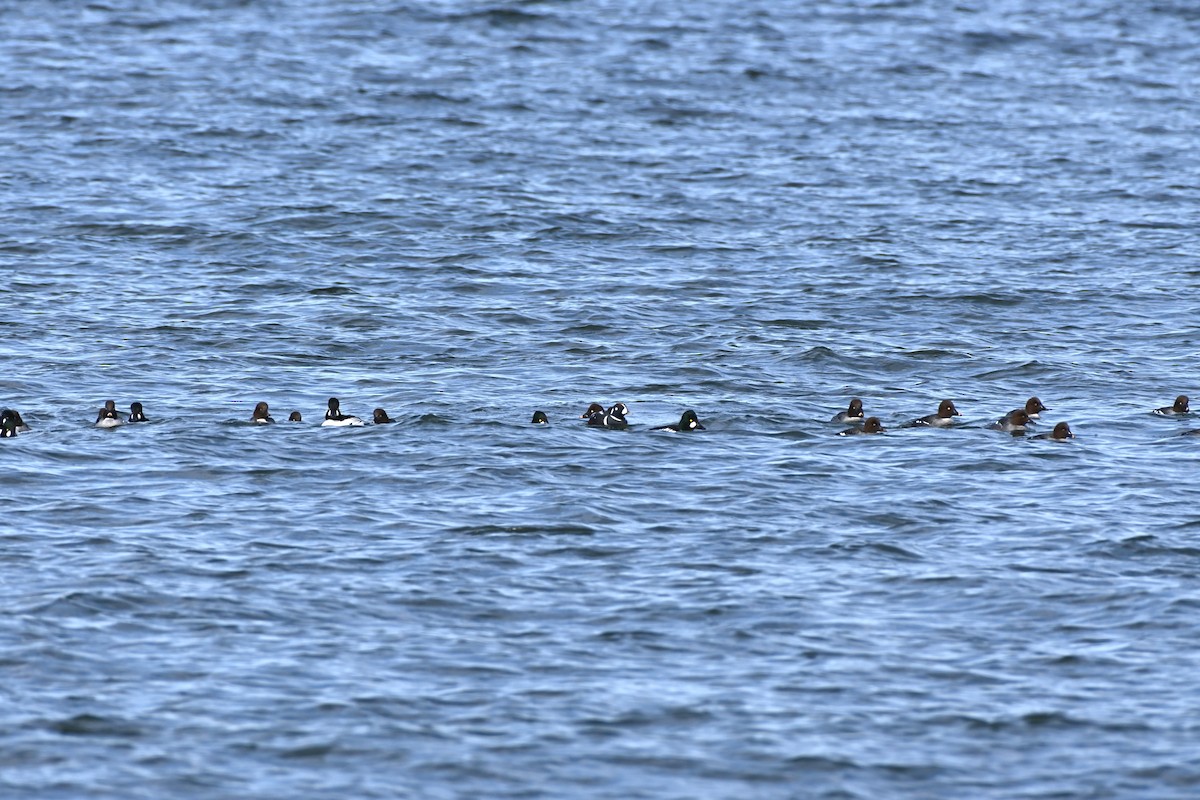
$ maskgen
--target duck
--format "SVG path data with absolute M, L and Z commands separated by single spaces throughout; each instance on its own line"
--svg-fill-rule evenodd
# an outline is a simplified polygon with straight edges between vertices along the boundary
M 373 412 L 373 424 L 381 424 L 394 423 L 397 421 L 389 417 L 385 409 L 381 408 L 376 408 Z
M 288 420 L 290 422 L 302 422 L 302 417 L 301 413 L 297 410 L 293 410 L 289 415 Z
M 256 424 L 272 424 L 276 421 L 269 415 L 269 408 L 268 403 L 264 401 L 260 401 L 255 405 L 252 415 L 251 421 Z
M 138 402 L 133 402 L 130 406 L 130 413 L 127 421 L 131 423 L 144 422 L 149 422 L 148 418 L 145 416 L 142 403 Z
M 947 399 L 940 402 L 937 412 L 911 421 L 905 427 L 922 427 L 926 426 L 937 427 L 947 427 L 953 425 L 953 417 L 961 415 L 951 400 Z
M 1024 405 L 1024 409 L 1030 420 L 1039 420 L 1040 412 L 1051 410 L 1050 408 L 1046 407 L 1038 397 L 1034 396 L 1028 399 Z
M 1167 416 L 1181 415 L 1189 413 L 1189 398 L 1185 395 L 1180 395 L 1175 400 L 1172 406 L 1159 408 L 1153 411 L 1154 415 Z
M 18 436 L 18 426 L 17 421 L 19 416 L 13 409 L 4 409 L 0 411 L 0 438 L 12 438 Z
M 684 411 L 680 419 L 679 423 L 655 428 L 651 429 L 657 431 L 690 432 L 696 430 L 706 430 L 705 426 L 701 424 L 695 412 L 691 409 Z
M 1027 413 L 1023 408 L 1013 410 L 988 426 L 988 429 L 1016 433 L 1023 433 L 1030 421 Z
M 116 409 L 115 401 L 110 399 L 106 401 L 103 408 L 99 410 L 95 425 L 96 427 L 107 428 L 113 428 L 124 424 L 124 420 L 121 415 Z
M 548 418 L 544 411 L 539 410 L 535 410 L 532 415 L 531 424 L 538 425 L 548 425 L 549 423 Z
M 18 410 L 9 408 L 5 410 L 13 417 L 16 433 L 23 433 L 28 432 L 31 430 L 29 425 L 24 422 Z
M 587 426 L 619 430 L 623 430 L 629 426 L 626 418 L 629 413 L 628 407 L 623 403 L 616 403 L 611 407 L 599 413 L 594 414 L 588 418 Z
M 851 427 L 836 434 L 842 436 L 866 434 L 879 434 L 887 432 L 878 417 L 869 417 L 864 420 L 861 427 Z
M 340 400 L 334 396 L 328 399 L 328 406 L 322 426 L 329 426 L 356 427 L 365 425 L 362 419 L 355 416 L 342 414 L 340 408 Z
M 831 423 L 859 423 L 863 422 L 865 417 L 862 400 L 859 398 L 852 398 L 846 411 L 837 412 L 830 420 Z
M 580 419 L 589 419 L 596 414 L 602 414 L 605 412 L 605 408 L 601 404 L 593 402 L 587 408 L 580 416 Z
M 1040 434 L 1030 438 L 1040 440 L 1050 440 L 1061 441 L 1074 438 L 1074 435 L 1066 421 L 1057 423 L 1051 432 Z

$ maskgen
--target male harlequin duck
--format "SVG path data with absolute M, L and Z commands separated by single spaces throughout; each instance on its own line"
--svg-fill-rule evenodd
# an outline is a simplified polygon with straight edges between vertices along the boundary
M 542 410 L 535 410 L 532 415 L 531 424 L 540 425 L 548 425 L 549 423 L 547 415 Z
M 859 423 L 863 422 L 865 417 L 862 400 L 859 398 L 853 398 L 850 402 L 847 410 L 839 412 L 832 417 L 830 422 L 835 423 Z
M 14 428 L 16 433 L 23 433 L 28 432 L 31 430 L 29 425 L 25 423 L 20 414 L 16 409 L 6 409 L 7 413 L 10 414 L 14 421 Z
M 111 400 L 107 400 L 103 408 L 99 410 L 95 425 L 96 427 L 107 428 L 113 428 L 124 424 L 124 420 L 121 415 L 116 409 L 115 401 Z
M 1048 440 L 1063 441 L 1075 437 L 1067 422 L 1058 422 L 1055 426 L 1052 432 L 1040 434 L 1030 438 L 1038 440 Z
M 394 423 L 397 421 L 389 417 L 385 409 L 381 408 L 376 408 L 373 412 L 373 424 L 381 424 Z
M 953 424 L 953 417 L 961 415 L 951 400 L 947 399 L 940 402 L 938 412 L 910 421 L 906 427 L 947 427 Z
M 144 422 L 149 422 L 148 418 L 145 416 L 142 403 L 138 402 L 133 402 L 130 406 L 130 413 L 127 421 L 131 423 Z
M 350 426 L 355 427 L 364 425 L 363 420 L 355 416 L 342 414 L 340 410 L 340 401 L 335 396 L 328 399 L 328 408 L 321 426 Z
M 0 438 L 12 438 L 18 436 L 18 429 L 17 422 L 18 416 L 14 410 L 10 409 L 4 409 L 0 411 Z
M 886 432 L 886 431 L 878 417 L 870 417 L 865 419 L 861 427 L 854 427 L 841 431 L 837 435 L 842 436 L 866 434 L 878 434 Z
M 669 425 L 655 428 L 651 430 L 660 431 L 687 432 L 697 430 L 706 430 L 705 426 L 700 423 L 695 412 L 691 409 L 684 411 L 678 424 Z
M 302 414 L 298 411 L 295 410 L 290 413 L 288 420 L 290 422 L 302 422 Z
M 1027 412 L 1023 409 L 1014 409 L 1003 417 L 988 426 L 988 429 L 1016 433 L 1023 433 L 1030 421 Z
M 1153 413 L 1157 415 L 1168 416 L 1180 415 L 1189 413 L 1189 398 L 1185 395 L 1179 395 L 1172 406 L 1155 409 Z
M 625 429 L 629 426 L 626 418 L 629 413 L 628 407 L 623 403 L 617 403 L 608 409 L 590 416 L 587 424 L 592 427 L 598 427 L 617 430 Z
M 596 414 L 602 414 L 605 412 L 605 408 L 598 403 L 591 403 L 584 412 L 580 415 L 580 419 L 589 419 Z
M 253 411 L 251 421 L 256 424 L 272 424 L 276 421 L 270 416 L 268 403 L 264 401 L 260 401 L 256 405 Z

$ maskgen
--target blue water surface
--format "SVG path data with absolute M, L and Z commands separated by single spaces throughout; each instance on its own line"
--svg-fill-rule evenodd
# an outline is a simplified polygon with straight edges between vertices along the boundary
M 1192 2 L 779 2 L 183 0 L 0 0 L 0 398 L 32 426 L 0 450 L 0 794 L 6 798 L 650 798 L 1193 799 L 1199 791 L 1200 435 L 1200 415 L 1153 416 L 1180 393 L 1197 396 L 1200 13 Z M 1050 407 L 1026 437 L 991 431 L 986 425 L 1036 394 Z M 843 437 L 829 418 L 857 395 L 887 434 Z M 383 406 L 398 424 L 320 428 L 328 397 L 362 417 Z M 590 402 L 629 404 L 630 430 L 589 429 L 578 416 Z M 142 401 L 151 423 L 96 430 L 97 407 Z M 964 414 L 950 430 L 902 428 L 949 397 Z M 690 435 L 651 431 L 692 408 L 708 429 Z M 1062 444 L 1032 438 L 1062 420 L 1078 437 Z M 260 400 L 280 424 L 249 424 Z

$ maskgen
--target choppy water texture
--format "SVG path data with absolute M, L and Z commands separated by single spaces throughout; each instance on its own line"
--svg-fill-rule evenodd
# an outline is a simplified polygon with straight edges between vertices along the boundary
M 7 798 L 1195 798 L 1200 791 L 1198 438 L 1176 435 L 1200 423 L 1149 415 L 1197 385 L 1200 15 L 1193 2 L 677 2 L 193 2 L 0 2 L 0 336 L 2 396 L 34 429 L 0 445 L 0 794 Z M 989 432 L 983 426 L 1035 393 L 1079 434 L 1065 445 Z M 883 437 L 840 437 L 827 420 L 856 395 L 893 430 Z M 399 424 L 333 431 L 315 425 L 331 394 L 351 413 L 386 407 Z M 151 424 L 101 432 L 89 425 L 106 398 L 144 402 Z M 589 431 L 576 417 L 590 401 L 630 405 L 630 431 Z M 897 429 L 952 397 L 965 417 L 953 431 Z M 258 400 L 309 422 L 258 428 L 245 422 Z M 693 407 L 709 430 L 691 436 L 652 432 Z M 548 429 L 527 424 L 535 408 L 550 414 Z

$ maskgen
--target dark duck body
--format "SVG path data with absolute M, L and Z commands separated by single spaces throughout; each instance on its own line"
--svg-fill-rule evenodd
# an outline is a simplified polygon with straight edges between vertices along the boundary
M 683 412 L 679 423 L 655 428 L 652 430 L 680 432 L 690 432 L 696 430 L 707 430 L 700 422 L 695 412 L 689 409 Z
M 862 400 L 859 398 L 853 398 L 850 402 L 848 408 L 844 411 L 839 412 L 832 417 L 830 421 L 834 423 L 859 423 L 863 422 L 865 418 Z
M 961 415 L 951 400 L 948 399 L 941 401 L 937 412 L 917 419 L 910 422 L 906 427 L 947 427 L 953 424 L 953 417 Z
M 617 430 L 628 428 L 627 416 L 630 409 L 623 403 L 617 403 L 601 413 L 596 413 L 588 418 L 588 426 Z

